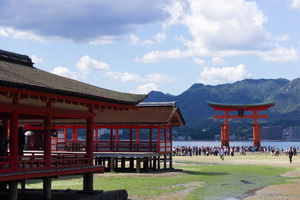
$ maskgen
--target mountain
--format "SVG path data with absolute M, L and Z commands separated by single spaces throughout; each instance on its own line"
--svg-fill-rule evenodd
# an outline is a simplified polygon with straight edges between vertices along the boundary
M 200 84 L 195 84 L 181 94 L 176 96 L 156 91 L 150 92 L 146 102 L 156 102 L 177 101 L 177 106 L 179 107 L 186 122 L 185 127 L 177 129 L 178 135 L 185 136 L 192 135 L 195 137 L 205 138 L 202 132 L 209 130 L 211 131 L 209 137 L 220 132 L 219 124 L 224 122 L 213 118 L 213 115 L 217 113 L 207 105 L 207 101 L 222 103 L 246 103 L 260 103 L 264 102 L 275 101 L 275 106 L 270 108 L 267 112 L 262 114 L 268 114 L 270 118 L 264 119 L 259 119 L 259 123 L 263 126 L 276 125 L 280 125 L 284 127 L 300 125 L 300 79 L 297 79 L 290 81 L 286 79 L 246 79 L 230 84 L 225 84 L 213 86 Z M 249 129 L 247 134 L 251 137 L 251 131 L 253 120 L 248 119 L 238 119 L 230 121 L 231 132 L 236 133 L 241 131 L 241 127 L 247 127 Z

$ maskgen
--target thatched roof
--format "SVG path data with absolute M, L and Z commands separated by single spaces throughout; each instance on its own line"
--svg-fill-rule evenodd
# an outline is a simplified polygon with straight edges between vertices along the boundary
M 48 93 L 81 98 L 85 99 L 130 105 L 134 105 L 140 102 L 145 99 L 148 95 L 139 95 L 135 94 L 123 93 L 105 89 L 81 82 L 71 79 L 60 76 L 35 68 L 31 60 L 28 56 L 18 54 L 0 50 L 0 86 L 8 87 L 27 90 L 34 91 L 44 92 Z

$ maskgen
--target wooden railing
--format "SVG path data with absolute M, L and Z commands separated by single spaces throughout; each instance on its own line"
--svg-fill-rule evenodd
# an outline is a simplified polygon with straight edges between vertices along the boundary
M 95 153 L 96 152 L 154 152 L 167 153 L 171 153 L 172 149 L 172 145 L 171 141 L 159 141 L 161 142 L 155 141 L 139 141 L 138 143 L 135 141 L 129 142 L 131 141 L 120 141 L 116 142 L 106 141 L 99 141 L 96 143 L 95 141 L 93 149 Z M 76 143 L 74 142 L 57 143 L 57 151 L 85 151 L 86 143 L 85 141 L 81 141 Z
M 74 167 L 88 166 L 88 156 L 87 154 L 65 153 L 57 153 L 51 155 L 51 169 L 63 168 Z M 18 170 L 19 172 L 30 171 L 41 170 L 46 169 L 46 161 L 45 156 L 40 154 L 41 153 L 31 153 L 31 155 L 19 156 L 18 166 Z M 1 156 L 0 159 L 0 173 L 3 173 L 12 172 L 12 161 L 11 157 L 7 156 Z

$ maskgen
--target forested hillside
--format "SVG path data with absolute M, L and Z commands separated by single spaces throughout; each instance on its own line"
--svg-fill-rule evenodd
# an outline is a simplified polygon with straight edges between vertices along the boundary
M 259 122 L 262 126 L 277 125 L 281 125 L 285 127 L 300 125 L 300 79 L 296 79 L 291 81 L 284 79 L 261 79 L 255 80 L 251 79 L 247 79 L 230 84 L 225 84 L 214 86 L 199 84 L 195 84 L 181 94 L 176 96 L 156 91 L 150 92 L 148 98 L 144 101 L 151 102 L 155 102 L 178 101 L 177 106 L 179 107 L 186 122 L 186 126 L 182 128 L 177 129 L 177 136 L 192 136 L 192 138 L 208 138 L 213 139 L 214 134 L 219 134 L 220 130 L 219 125 L 223 121 L 213 119 L 213 115 L 217 113 L 211 108 L 207 106 L 207 101 L 222 103 L 259 103 L 271 101 L 275 101 L 276 105 L 268 110 L 269 119 L 260 119 Z M 230 122 L 231 128 L 231 133 L 242 136 L 251 137 L 251 128 L 252 120 L 233 120 Z

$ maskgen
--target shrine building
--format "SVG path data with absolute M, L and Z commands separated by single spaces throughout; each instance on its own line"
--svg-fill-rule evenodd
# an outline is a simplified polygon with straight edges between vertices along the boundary
M 18 200 L 18 182 L 24 183 L 26 179 L 34 179 L 38 178 L 43 180 L 43 189 L 44 199 L 51 200 L 51 183 L 52 177 L 58 177 L 64 175 L 80 174 L 83 175 L 83 191 L 88 192 L 93 192 L 93 173 L 104 173 L 104 165 L 95 165 L 94 158 L 94 124 L 96 116 L 105 120 L 105 110 L 114 110 L 120 113 L 139 108 L 135 105 L 146 99 L 147 95 L 140 95 L 117 92 L 101 88 L 49 73 L 34 67 L 32 61 L 28 56 L 0 50 L 0 142 L 0 185 L 1 189 L 7 189 L 8 200 Z M 86 132 L 85 146 L 81 152 L 70 152 L 62 151 L 60 152 L 51 150 L 52 140 L 56 135 L 56 130 L 52 123 L 56 120 L 81 120 Z M 27 153 L 23 151 L 24 143 L 24 139 L 22 121 L 38 121 L 42 122 L 43 137 L 41 137 L 42 147 L 39 151 Z M 22 184 L 22 188 L 25 189 L 25 184 Z

